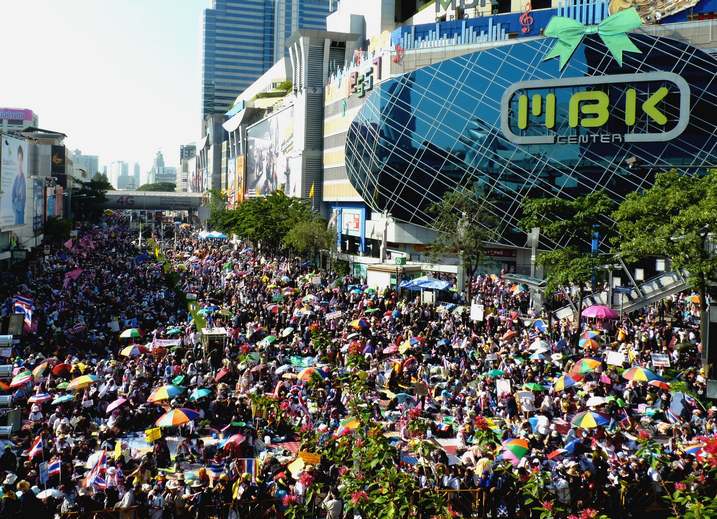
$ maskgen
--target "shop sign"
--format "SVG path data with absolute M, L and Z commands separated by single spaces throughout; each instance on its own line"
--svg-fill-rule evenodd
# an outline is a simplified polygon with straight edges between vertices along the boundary
M 511 86 L 503 95 L 501 109 L 501 129 L 506 138 L 516 144 L 565 144 L 665 142 L 674 139 L 683 133 L 689 123 L 690 109 L 690 86 L 681 76 L 668 72 L 653 72 L 638 74 L 626 74 L 597 77 L 567 78 L 518 82 Z M 610 133 L 608 128 L 617 126 L 628 129 L 623 133 Z M 666 106 L 666 97 L 672 101 L 676 95 L 679 99 L 674 106 Z M 513 107 L 517 97 L 517 110 Z
M 348 86 L 350 94 L 357 94 L 358 97 L 363 97 L 374 88 L 374 83 L 381 80 L 381 72 L 382 68 L 381 63 L 381 58 L 377 57 L 373 61 L 370 67 L 365 70 L 359 71 L 354 71 L 350 73 Z
M 487 0 L 435 0 L 435 6 L 437 14 L 445 11 L 449 9 L 454 11 L 458 8 L 465 9 L 480 7 L 486 7 Z

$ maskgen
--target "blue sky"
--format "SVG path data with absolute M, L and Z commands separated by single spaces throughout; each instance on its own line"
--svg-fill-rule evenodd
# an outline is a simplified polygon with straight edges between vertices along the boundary
M 116 160 L 139 161 L 143 172 L 149 169 L 156 150 L 161 149 L 168 165 L 177 165 L 180 144 L 197 140 L 200 132 L 201 56 L 201 17 L 203 9 L 210 6 L 210 0 L 0 0 L 0 19 L 2 23 L 3 72 L 0 76 L 0 107 L 32 108 L 38 115 L 40 127 L 65 132 L 68 136 L 66 144 L 73 149 L 80 148 L 84 153 L 99 155 L 101 165 Z

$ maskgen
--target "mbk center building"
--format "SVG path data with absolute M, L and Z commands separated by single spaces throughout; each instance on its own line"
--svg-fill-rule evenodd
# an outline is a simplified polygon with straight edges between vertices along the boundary
M 430 229 L 433 217 L 428 208 L 446 193 L 462 186 L 479 190 L 486 207 L 500 224 L 496 249 L 526 251 L 526 234 L 519 228 L 520 206 L 527 197 L 574 197 L 602 189 L 618 202 L 631 192 L 651 186 L 657 172 L 673 169 L 695 174 L 717 165 L 717 61 L 714 56 L 680 39 L 649 34 L 628 10 L 593 26 L 550 22 L 543 37 L 521 39 L 469 52 L 378 81 L 370 76 L 364 86 L 353 76 L 349 98 L 325 104 L 324 201 L 336 209 L 344 199 L 345 212 L 360 211 L 362 233 L 371 219 L 388 218 L 399 226 Z M 345 136 L 340 142 L 344 157 L 340 167 L 357 197 L 331 186 L 340 182 L 329 175 L 327 144 L 337 142 L 328 130 L 336 127 L 335 117 L 345 116 Z M 541 240 L 541 249 L 564 245 Z M 380 226 L 374 225 L 373 238 L 377 237 Z

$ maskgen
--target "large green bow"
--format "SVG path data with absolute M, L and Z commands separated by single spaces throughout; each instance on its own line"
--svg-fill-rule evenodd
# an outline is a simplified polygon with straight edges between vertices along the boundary
M 545 60 L 560 56 L 560 70 L 563 69 L 586 34 L 598 34 L 618 62 L 622 66 L 623 52 L 642 53 L 630 39 L 626 32 L 639 28 L 642 24 L 642 19 L 634 7 L 608 17 L 598 25 L 586 26 L 576 20 L 566 17 L 554 16 L 550 21 L 544 32 L 545 36 L 557 38 L 557 42 L 544 59 Z

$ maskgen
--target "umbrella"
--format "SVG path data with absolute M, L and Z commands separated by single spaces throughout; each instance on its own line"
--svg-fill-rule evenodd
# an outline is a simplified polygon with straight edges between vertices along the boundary
M 170 400 L 181 394 L 184 390 L 184 388 L 178 386 L 172 385 L 163 385 L 153 390 L 151 394 L 147 400 L 150 402 L 157 402 L 166 400 Z
M 576 428 L 588 429 L 606 425 L 610 422 L 608 419 L 600 414 L 592 411 L 587 411 L 576 414 L 571 421 L 572 425 Z
M 301 371 L 298 375 L 298 379 L 307 382 L 318 379 L 320 380 L 323 379 L 323 373 L 318 369 L 314 367 L 307 367 Z
M 531 360 L 537 361 L 538 360 L 545 360 L 545 355 L 541 352 L 537 352 L 530 355 L 529 358 Z
M 184 381 L 186 377 L 185 375 L 178 375 L 171 380 L 172 384 L 176 386 L 181 385 Z
M 225 368 L 221 368 L 216 374 L 214 378 L 214 382 L 218 382 L 223 378 L 229 373 L 229 369 Z
M 107 415 L 113 411 L 121 406 L 128 401 L 126 398 L 120 397 L 115 400 L 108 405 L 106 411 Z
M 268 304 L 266 308 L 268 311 L 276 315 L 277 314 L 278 314 L 280 310 L 280 306 L 277 304 Z
M 666 382 L 659 380 L 655 379 L 648 382 L 649 385 L 656 387 L 663 390 L 667 391 L 670 389 L 670 385 Z
M 603 319 L 615 319 L 619 318 L 619 314 L 614 310 L 606 306 L 602 305 L 593 305 L 583 310 L 582 315 L 583 317 Z
M 26 370 L 19 373 L 13 377 L 10 383 L 9 387 L 15 389 L 13 388 L 18 388 L 23 386 L 34 381 L 34 377 L 31 371 Z
M 594 359 L 588 358 L 582 358 L 576 362 L 571 370 L 571 374 L 577 374 L 582 375 L 588 373 L 594 372 L 600 369 L 602 364 L 600 361 Z
M 125 330 L 120 334 L 120 338 L 137 338 L 141 337 L 141 334 L 139 330 L 135 328 L 130 328 Z
M 654 380 L 660 380 L 660 377 L 651 371 L 645 368 L 639 367 L 633 367 L 624 372 L 622 376 L 627 380 L 632 381 L 641 381 L 648 382 Z
M 397 405 L 404 404 L 408 406 L 415 406 L 417 403 L 416 399 L 412 395 L 405 393 L 398 393 L 393 397 L 389 403 L 389 408 L 395 407 Z
M 486 373 L 487 376 L 492 378 L 496 378 L 501 376 L 505 373 L 503 370 L 497 369 L 492 369 Z
M 599 331 L 593 330 L 588 330 L 584 332 L 579 336 L 583 339 L 592 339 L 597 338 L 601 335 Z
M 529 452 L 529 445 L 527 440 L 522 439 L 510 439 L 503 442 L 502 447 L 503 453 L 507 459 L 509 459 L 513 464 L 517 465 L 522 458 Z
M 126 357 L 136 357 L 142 354 L 147 353 L 147 348 L 141 345 L 133 344 L 124 348 L 120 351 L 120 355 Z
M 53 488 L 49 488 L 51 489 L 46 489 L 39 492 L 36 497 L 41 500 L 50 498 L 61 499 L 65 496 L 60 490 Z
M 66 381 L 57 384 L 56 388 L 60 390 L 66 390 L 69 385 L 70 384 Z
M 243 435 L 238 433 L 229 437 L 224 443 L 224 445 L 225 449 L 227 445 L 240 446 L 246 439 L 247 438 Z
M 281 335 L 284 339 L 285 338 L 289 336 L 294 332 L 294 328 L 290 326 L 281 331 Z
M 310 294 L 303 297 L 302 300 L 305 303 L 311 303 L 317 300 L 317 298 L 315 295 L 311 294 Z
M 689 443 L 691 444 L 684 445 L 683 449 L 685 453 L 693 455 L 697 455 L 703 450 L 706 445 L 705 443 L 698 442 L 696 443 Z
M 528 389 L 531 391 L 539 392 L 547 390 L 546 389 L 546 388 L 540 384 L 533 382 L 529 382 L 531 383 L 526 383 L 522 386 L 526 389 Z
M 195 410 L 184 408 L 176 408 L 178 409 L 173 409 L 162 415 L 155 423 L 158 427 L 170 427 L 182 425 L 191 421 L 193 421 L 199 418 L 199 413 Z
M 53 375 L 58 376 L 60 376 L 64 374 L 69 374 L 72 368 L 73 367 L 69 364 L 65 363 L 61 363 L 54 365 L 51 371 Z
M 52 399 L 51 395 L 47 393 L 37 393 L 33 395 L 28 399 L 29 404 L 30 403 L 42 403 Z
M 369 324 L 367 320 L 363 318 L 362 318 L 355 320 L 350 323 L 350 326 L 356 330 L 364 330 L 368 329 L 370 325 Z
M 585 349 L 591 349 L 595 350 L 599 349 L 600 345 L 600 343 L 596 340 L 592 338 L 591 338 L 586 339 L 584 338 L 579 340 L 579 346 Z
M 607 401 L 604 397 L 598 396 L 593 396 L 587 400 L 585 405 L 588 407 L 597 407 L 603 405 L 607 403 Z
M 552 388 L 556 391 L 562 391 L 575 385 L 577 382 L 574 378 L 567 374 L 562 374 L 555 382 Z
M 383 353 L 388 355 L 398 353 L 399 349 L 397 345 L 393 344 L 393 345 L 387 347 L 382 350 Z
M 36 381 L 39 381 L 44 373 L 48 366 L 48 362 L 42 362 L 42 363 L 38 365 L 32 370 L 33 376 Z
M 83 389 L 97 382 L 100 379 L 94 375 L 83 375 L 74 379 L 68 384 L 67 389 L 71 391 Z
M 189 398 L 194 401 L 207 397 L 211 395 L 211 390 L 204 388 L 196 388 L 192 393 Z
M 179 334 L 181 333 L 181 329 L 178 327 L 171 327 L 173 328 L 168 329 L 166 333 L 169 335 L 174 335 Z
M 64 395 L 58 396 L 52 401 L 52 405 L 57 405 L 68 402 L 74 400 L 74 395 L 70 394 L 66 394 Z
M 266 343 L 264 344 L 270 345 L 276 342 L 278 339 L 277 337 L 273 335 L 270 335 L 266 337 L 260 342 Z
M 549 344 L 545 341 L 543 340 L 537 339 L 530 345 L 529 350 L 533 351 L 537 351 L 546 352 L 550 350 Z

